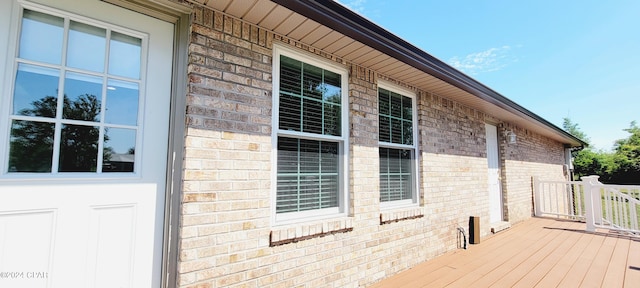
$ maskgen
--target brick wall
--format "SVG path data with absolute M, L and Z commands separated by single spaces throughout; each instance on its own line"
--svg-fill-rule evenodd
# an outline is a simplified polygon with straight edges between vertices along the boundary
M 442 222 L 437 233 L 438 251 L 454 250 L 457 236 L 453 231 L 460 226 L 468 231 L 469 216 L 479 216 L 481 221 L 481 236 L 487 236 L 489 229 L 489 205 L 485 131 L 485 121 L 491 119 L 489 116 L 442 97 L 429 93 L 422 93 L 420 101 L 420 127 L 422 159 L 422 186 L 424 191 L 425 205 L 428 210 L 428 218 L 435 223 Z
M 179 286 L 222 287 L 252 280 L 255 284 L 258 278 L 272 274 L 271 267 L 265 264 L 272 260 L 273 249 L 268 249 L 269 235 L 271 148 L 271 45 L 272 35 L 265 31 L 206 9 L 195 9 L 189 50 L 187 109 L 183 198 L 180 235 Z
M 468 227 L 469 216 L 481 216 L 484 237 L 488 234 L 488 209 L 486 145 L 484 123 L 500 120 L 426 91 L 419 91 L 368 69 L 350 64 L 325 53 L 208 9 L 195 8 L 189 52 L 185 161 L 180 234 L 179 287 L 363 287 L 456 248 L 458 244 L 457 227 Z M 272 117 L 272 46 L 274 42 L 283 43 L 345 66 L 349 71 L 349 152 L 349 217 L 296 225 L 273 227 L 271 221 Z M 377 82 L 382 79 L 416 92 L 418 98 L 420 206 L 405 209 L 381 210 L 379 200 Z M 542 155 L 554 154 L 563 146 L 534 134 L 519 137 L 518 146 L 501 147 L 505 175 L 515 181 L 508 180 L 507 191 L 509 218 L 519 221 L 530 216 L 530 185 L 524 181 L 534 175 L 544 175 L 562 168 L 557 158 Z
M 504 140 L 500 144 L 502 153 L 503 177 L 503 191 L 505 199 L 505 214 L 511 223 L 521 222 L 533 216 L 533 177 L 540 177 L 545 180 L 569 180 L 563 172 L 564 156 L 564 148 L 563 144 L 523 129 L 505 124 L 501 129 L 502 133 L 509 130 L 517 134 L 517 144 L 507 144 Z

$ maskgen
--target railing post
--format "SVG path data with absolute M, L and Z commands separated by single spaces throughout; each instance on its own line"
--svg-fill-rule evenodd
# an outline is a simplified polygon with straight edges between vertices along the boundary
M 592 202 L 594 210 L 593 209 L 594 215 L 594 224 L 599 225 L 604 225 L 603 209 L 602 188 L 603 184 L 598 181 L 599 176 L 594 176 L 592 183 L 592 196 L 593 202 Z
M 585 197 L 584 198 L 585 202 L 585 206 L 586 230 L 590 232 L 595 232 L 595 227 L 596 219 L 601 218 L 601 212 L 597 214 L 597 211 L 601 211 L 601 208 L 597 210 L 597 207 L 601 207 L 600 196 L 599 190 L 596 185 L 599 183 L 597 180 L 600 176 L 586 176 L 581 177 L 582 183 L 583 181 Z M 601 224 L 601 220 L 597 223 Z
M 539 217 L 542 216 L 542 200 L 541 189 L 538 177 L 533 177 L 534 200 L 535 210 L 535 216 Z

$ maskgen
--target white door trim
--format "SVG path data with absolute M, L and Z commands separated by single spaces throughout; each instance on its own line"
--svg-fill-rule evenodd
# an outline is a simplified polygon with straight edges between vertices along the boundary
M 182 175 L 184 143 L 185 130 L 184 121 L 186 117 L 186 99 L 184 94 L 187 89 L 188 46 L 190 41 L 191 13 L 193 8 L 186 4 L 181 4 L 167 0 L 103 0 L 103 1 L 175 24 L 171 107 L 169 129 L 168 161 L 165 206 L 162 264 L 162 287 L 177 287 L 177 282 L 179 250 L 179 218 L 181 206 L 182 188 Z

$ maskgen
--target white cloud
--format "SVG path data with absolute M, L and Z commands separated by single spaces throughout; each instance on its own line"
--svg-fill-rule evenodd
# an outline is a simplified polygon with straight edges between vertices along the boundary
M 361 15 L 364 15 L 365 7 L 366 0 L 339 0 L 337 2 L 345 6 Z
M 504 46 L 491 48 L 487 50 L 470 54 L 463 57 L 456 56 L 449 59 L 448 63 L 455 68 L 460 70 L 468 74 L 473 75 L 500 70 L 516 60 L 510 53 L 511 47 L 507 45 Z

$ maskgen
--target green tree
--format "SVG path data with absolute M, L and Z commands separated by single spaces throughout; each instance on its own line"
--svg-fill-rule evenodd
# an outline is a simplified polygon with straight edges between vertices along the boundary
M 60 149 L 59 172 L 87 172 L 96 170 L 97 164 L 99 130 L 98 126 L 74 125 L 67 124 L 63 126 L 61 133 Z M 100 102 L 95 95 L 86 94 L 78 96 L 73 102 L 65 95 L 63 104 L 63 112 L 64 118 L 94 122 L 98 120 L 98 116 L 100 112 Z
M 600 182 L 608 183 L 612 180 L 614 171 L 617 170 L 617 165 L 613 155 L 614 154 L 601 151 L 597 151 L 588 146 L 581 149 L 572 151 L 574 174 L 577 180 L 578 179 L 583 176 L 594 175 L 600 176 Z M 589 144 L 590 140 L 588 136 L 584 132 L 580 130 L 577 123 L 573 123 L 570 118 L 563 118 L 563 128 L 568 132 L 574 136 Z
M 612 153 L 601 151 L 597 151 L 589 147 L 580 150 L 576 150 L 572 152 L 574 164 L 574 172 L 576 177 L 591 175 L 600 175 L 600 182 L 615 184 L 629 184 L 640 185 L 640 128 L 635 121 L 632 121 L 628 129 L 622 129 L 630 134 L 627 138 L 623 139 L 617 140 L 614 146 L 614 152 Z M 579 129 L 577 124 L 572 122 L 569 118 L 564 118 L 563 127 L 566 131 L 588 143 L 589 140 L 586 134 Z
M 578 128 L 578 124 L 577 123 L 573 123 L 570 118 L 566 117 L 564 118 L 563 119 L 563 129 L 568 132 L 572 135 L 576 137 L 590 145 L 590 140 L 588 136 L 582 131 Z
M 54 124 L 46 121 L 14 120 L 11 127 L 11 135 L 9 165 L 9 172 L 50 172 L 51 168 L 54 143 Z M 59 172 L 84 172 L 95 171 L 97 162 L 99 130 L 98 126 L 66 124 L 61 128 L 60 143 Z M 72 100 L 64 94 L 63 101 L 63 114 L 65 119 L 83 120 L 93 122 L 97 121 L 100 110 L 100 102 L 95 95 L 83 94 Z M 19 111 L 20 115 L 36 117 L 49 120 L 56 117 L 57 103 L 57 97 L 51 96 L 46 96 L 31 103 L 32 107 Z M 103 141 L 107 142 L 110 138 L 105 133 Z
M 614 174 L 617 169 L 617 165 L 614 159 L 613 154 L 600 151 L 595 151 L 591 148 L 587 148 L 576 152 L 573 160 L 575 177 L 578 179 L 583 176 L 596 175 L 600 176 L 599 181 L 606 183 L 612 183 L 612 179 Z
M 613 181 L 619 184 L 640 184 L 640 129 L 635 121 L 632 121 L 629 128 L 623 130 L 630 133 L 629 138 L 617 140 L 614 146 L 615 151 L 614 157 L 615 161 L 618 165 L 617 169 L 614 174 Z

